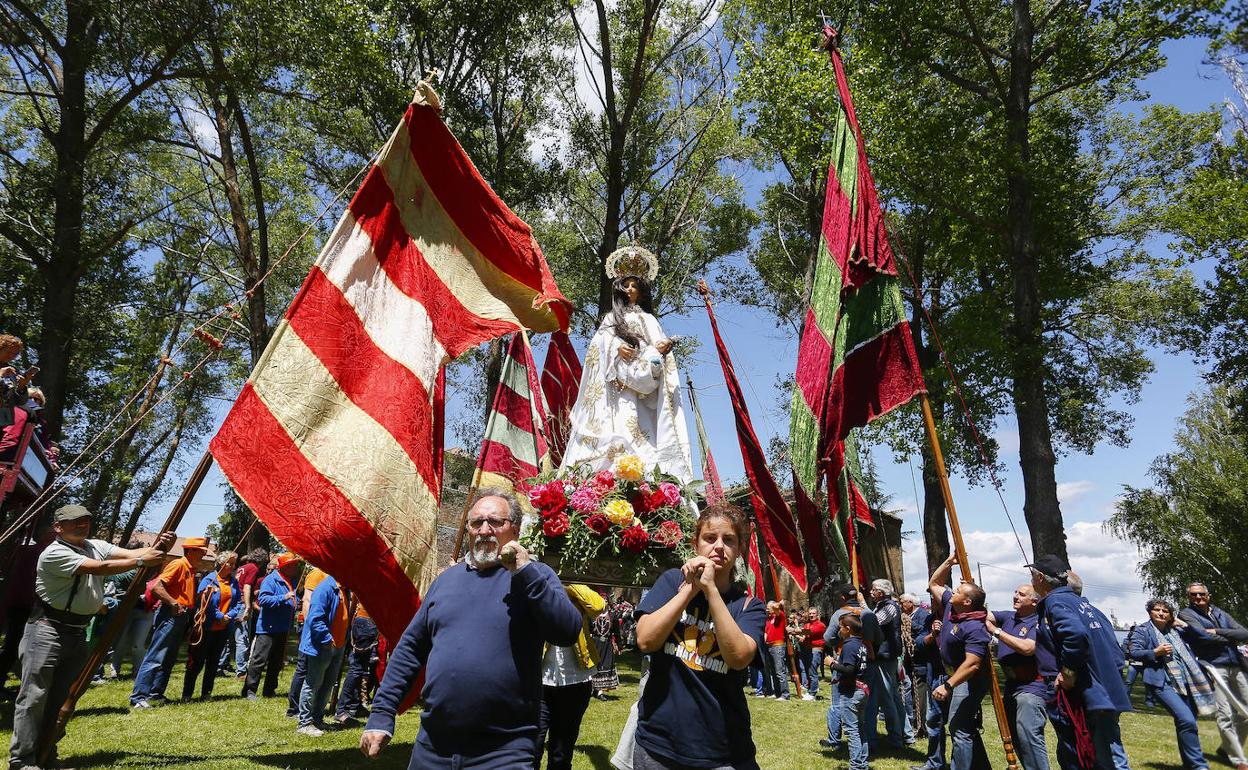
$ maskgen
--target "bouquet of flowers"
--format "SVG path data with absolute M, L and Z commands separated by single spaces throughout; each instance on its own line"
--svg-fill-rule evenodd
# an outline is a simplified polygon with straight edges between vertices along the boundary
M 524 546 L 537 557 L 557 553 L 562 571 L 580 572 L 593 560 L 609 559 L 623 564 L 638 585 L 653 570 L 678 565 L 694 555 L 688 541 L 694 527 L 693 506 L 684 499 L 694 490 L 682 488 L 678 481 L 655 470 L 647 474 L 640 459 L 632 454 L 619 457 L 610 469 L 592 473 L 575 469 L 564 477 L 529 480 L 528 497 L 539 518 L 522 538 Z

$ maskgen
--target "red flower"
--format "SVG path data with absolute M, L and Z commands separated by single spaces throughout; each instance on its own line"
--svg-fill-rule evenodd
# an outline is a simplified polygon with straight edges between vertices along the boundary
M 594 475 L 593 480 L 594 485 L 604 492 L 614 489 L 615 485 L 615 478 L 613 474 L 610 470 L 604 469 L 599 471 Z
M 625 549 L 635 553 L 639 553 L 645 549 L 649 541 L 649 536 L 644 529 L 639 525 L 634 525 L 623 530 L 620 537 L 621 546 Z
M 567 498 L 562 481 L 553 481 L 545 484 L 536 485 L 529 490 L 528 497 L 533 506 L 539 510 L 544 518 L 548 517 L 563 510 L 567 505 Z
M 683 536 L 683 532 L 680 526 L 676 521 L 667 520 L 662 522 L 654 534 L 652 539 L 655 544 L 663 547 L 673 547 L 679 543 Z
M 606 516 L 600 513 L 596 513 L 586 518 L 585 521 L 586 526 L 597 535 L 602 536 L 607 534 L 611 527 L 611 522 Z
M 545 536 L 552 537 L 557 537 L 566 534 L 570 526 L 570 521 L 568 515 L 564 513 L 557 513 L 545 519 L 542 524 L 542 529 Z

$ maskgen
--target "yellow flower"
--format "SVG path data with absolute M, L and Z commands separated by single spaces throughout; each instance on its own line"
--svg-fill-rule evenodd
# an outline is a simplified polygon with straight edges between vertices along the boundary
M 641 480 L 644 470 L 642 462 L 636 455 L 624 455 L 616 460 L 614 466 L 615 475 L 625 481 L 636 482 Z
M 632 523 L 634 516 L 634 511 L 631 505 L 628 501 L 618 499 L 612 501 L 605 506 L 603 512 L 610 521 L 615 524 L 622 527 L 627 526 Z

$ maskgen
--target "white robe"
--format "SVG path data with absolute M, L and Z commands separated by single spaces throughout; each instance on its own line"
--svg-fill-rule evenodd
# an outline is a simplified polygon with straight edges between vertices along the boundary
M 611 314 L 605 318 L 590 343 L 586 356 L 577 400 L 570 415 L 571 430 L 560 470 L 561 474 L 578 463 L 593 470 L 609 469 L 619 456 L 629 454 L 638 455 L 648 473 L 655 467 L 687 484 L 693 479 L 690 446 L 682 404 L 679 379 L 674 354 L 660 355 L 654 345 L 666 337 L 654 316 L 631 306 L 625 316 L 631 331 L 641 342 L 638 354 L 631 363 L 620 358 L 619 350 L 625 343 L 615 334 Z

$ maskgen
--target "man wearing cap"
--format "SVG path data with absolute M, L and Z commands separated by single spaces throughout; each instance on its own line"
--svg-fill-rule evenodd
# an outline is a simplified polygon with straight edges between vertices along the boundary
M 1037 641 L 1053 653 L 1058 673 L 1047 686 L 1049 716 L 1057 738 L 1057 760 L 1063 770 L 1079 769 L 1078 744 L 1090 737 L 1098 770 L 1129 770 L 1121 738 L 1119 719 L 1121 713 L 1133 710 L 1121 673 L 1125 659 L 1110 622 L 1099 610 L 1073 591 L 1069 584 L 1069 566 L 1063 558 L 1047 553 L 1028 566 L 1032 573 L 1032 585 L 1042 598 Z M 1078 724 L 1085 720 L 1089 736 L 1080 736 Z
M 426 678 L 422 694 L 425 707 L 408 767 L 429 770 L 436 768 L 516 769 L 533 768 L 542 698 L 542 658 L 544 645 L 575 645 L 582 630 L 582 616 L 549 566 L 532 560 L 517 540 L 521 521 L 520 505 L 511 493 L 495 489 L 481 489 L 469 512 L 467 560 L 445 570 L 431 585 L 415 617 L 394 648 L 360 742 L 361 752 L 374 758 L 394 736 L 396 713 L 423 669 Z
M 275 697 L 279 675 L 284 663 L 284 652 L 288 634 L 294 618 L 297 602 L 295 589 L 302 563 L 294 553 L 286 552 L 277 557 L 276 568 L 262 581 L 256 600 L 259 609 L 248 667 L 242 695 L 251 700 L 255 700 L 262 670 L 265 676 L 262 692 L 264 697 Z
M 167 563 L 150 590 L 160 600 L 160 607 L 155 616 L 150 644 L 137 674 L 130 698 L 130 706 L 135 709 L 147 709 L 166 701 L 164 693 L 182 641 L 193 614 L 196 595 L 195 574 L 201 567 L 209 545 L 208 537 L 185 538 L 182 544 L 183 556 Z
M 15 706 L 9 769 L 36 766 L 36 752 L 42 737 L 55 729 L 57 715 L 88 656 L 85 627 L 103 606 L 105 576 L 157 564 L 173 542 L 173 533 L 162 534 L 152 548 L 125 550 L 101 540 L 90 539 L 91 513 L 80 505 L 66 505 L 55 511 L 53 528 L 56 538 L 43 552 L 37 561 L 35 589 L 38 601 L 27 624 L 20 648 L 21 682 Z
M 1190 605 L 1179 612 L 1179 617 L 1201 636 L 1191 644 L 1192 653 L 1213 670 L 1205 670 L 1218 680 L 1214 690 L 1216 701 L 1216 720 L 1221 737 L 1221 748 L 1236 770 L 1248 770 L 1248 758 L 1245 753 L 1245 743 L 1248 739 L 1248 716 L 1234 703 L 1248 704 L 1248 660 L 1239 650 L 1239 646 L 1248 643 L 1248 630 L 1221 608 L 1211 604 L 1209 587 L 1202 583 L 1193 583 L 1186 588 Z

